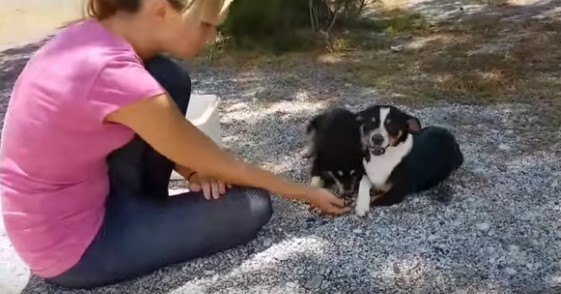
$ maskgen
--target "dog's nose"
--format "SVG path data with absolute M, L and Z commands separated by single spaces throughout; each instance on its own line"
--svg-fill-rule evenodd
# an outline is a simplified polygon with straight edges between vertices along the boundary
M 376 134 L 372 136 L 371 140 L 373 145 L 382 145 L 384 141 L 384 140 L 383 136 L 379 134 Z

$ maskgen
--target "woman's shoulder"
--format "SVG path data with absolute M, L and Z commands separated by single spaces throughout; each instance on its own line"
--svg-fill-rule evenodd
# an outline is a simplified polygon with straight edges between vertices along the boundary
M 109 33 L 105 28 L 95 21 L 87 20 L 75 23 L 61 30 L 36 51 L 18 78 L 19 85 L 27 87 L 40 84 L 41 88 L 48 87 L 53 94 L 64 95 L 61 91 L 69 87 L 61 87 L 61 85 L 69 85 L 69 83 L 80 84 L 80 88 L 84 91 L 91 87 L 101 73 L 107 68 L 115 68 L 115 65 L 126 68 L 126 64 L 134 64 L 138 67 L 143 64 L 130 45 Z
M 79 75 L 94 75 L 110 62 L 126 60 L 137 63 L 142 63 L 130 45 L 116 36 L 110 33 L 98 22 L 94 20 L 84 20 L 79 22 L 74 23 L 60 31 L 42 47 L 38 50 L 33 58 L 30 62 L 34 62 L 37 68 L 50 68 L 59 70 L 65 69 Z

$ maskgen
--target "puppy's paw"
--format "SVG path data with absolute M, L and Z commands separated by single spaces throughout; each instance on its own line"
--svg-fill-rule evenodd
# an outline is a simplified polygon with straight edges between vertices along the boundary
M 369 211 L 369 206 L 361 205 L 359 204 L 361 203 L 357 203 L 357 205 L 355 207 L 355 214 L 360 217 L 364 217 Z
M 318 176 L 313 176 L 315 177 L 312 177 L 310 185 L 313 187 L 320 188 L 322 188 L 324 185 L 324 183 L 322 179 Z

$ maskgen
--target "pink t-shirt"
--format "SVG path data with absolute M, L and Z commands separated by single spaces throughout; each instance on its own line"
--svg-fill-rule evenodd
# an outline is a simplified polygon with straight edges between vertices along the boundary
M 35 53 L 15 83 L 5 120 L 1 143 L 0 166 L 1 194 L 4 221 L 8 235 L 18 253 L 36 275 L 48 278 L 58 275 L 77 263 L 97 233 L 104 218 L 104 206 L 108 191 L 108 180 L 106 158 L 110 152 L 124 145 L 133 138 L 133 131 L 122 125 L 103 122 L 106 115 L 129 103 L 164 93 L 162 87 L 145 69 L 142 62 L 129 44 L 109 32 L 97 21 L 89 20 L 67 27 Z

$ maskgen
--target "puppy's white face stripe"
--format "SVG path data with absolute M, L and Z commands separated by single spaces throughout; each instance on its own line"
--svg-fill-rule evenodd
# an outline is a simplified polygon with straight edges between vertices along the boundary
M 361 126 L 361 134 L 362 138 L 364 138 L 363 143 L 364 144 L 369 145 L 370 138 L 374 135 L 381 135 L 384 139 L 382 146 L 386 146 L 389 145 L 390 140 L 389 135 L 385 126 L 385 123 L 391 109 L 387 107 L 379 108 L 379 112 L 378 116 L 379 120 L 378 124 L 374 130 L 370 131 L 370 133 L 365 137 L 364 137 L 364 133 L 363 126 Z M 372 121 L 375 122 L 377 118 L 372 118 Z
M 380 119 L 378 129 L 379 127 L 379 132 L 383 137 L 384 139 L 383 146 L 387 146 L 389 143 L 389 135 L 386 128 L 385 127 L 385 123 L 388 116 L 390 112 L 390 108 L 385 107 L 380 109 Z
M 390 111 L 390 108 L 384 107 L 386 108 L 380 108 L 380 119 L 379 128 L 383 128 L 385 122 Z

